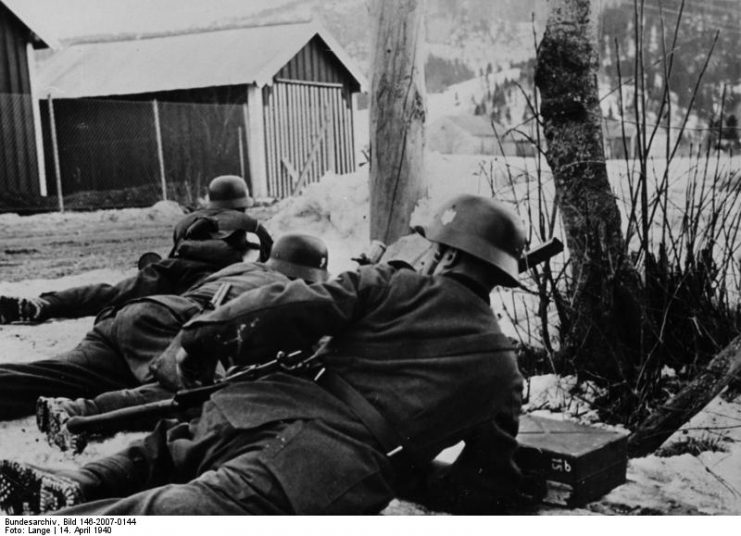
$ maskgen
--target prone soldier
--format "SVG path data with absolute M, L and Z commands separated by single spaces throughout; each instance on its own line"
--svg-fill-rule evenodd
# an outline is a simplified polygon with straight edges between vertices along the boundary
M 34 298 L 0 296 L 0 324 L 15 322 L 40 322 L 52 318 L 76 318 L 99 314 L 104 308 L 117 307 L 133 299 L 154 294 L 180 294 L 202 278 L 242 259 L 245 233 L 250 232 L 258 236 L 261 248 L 260 260 L 265 261 L 269 256 L 272 239 L 266 229 L 257 221 L 243 212 L 253 203 L 244 180 L 236 176 L 221 176 L 212 180 L 209 186 L 209 201 L 207 207 L 185 216 L 176 225 L 173 232 L 173 246 L 166 260 L 155 256 L 152 262 L 147 262 L 136 275 L 113 285 L 106 284 L 88 285 L 55 292 L 44 293 Z
M 231 209 L 207 217 L 185 218 L 175 227 L 175 245 L 172 257 L 141 270 L 138 275 L 114 287 L 116 296 L 97 316 L 93 327 L 75 348 L 54 358 L 28 363 L 5 363 L 0 365 L 0 419 L 7 420 L 33 414 L 38 396 L 92 397 L 104 392 L 135 387 L 152 380 L 148 364 L 160 354 L 184 323 L 202 308 L 197 299 L 178 302 L 174 299 L 137 301 L 141 296 L 182 294 L 199 281 L 222 268 L 242 261 L 245 257 L 251 261 L 258 259 L 260 245 L 257 236 L 247 231 L 255 222 L 243 213 Z M 65 291 L 80 302 L 95 303 L 97 298 L 88 298 L 88 291 L 95 293 L 96 285 Z
M 454 198 L 439 209 L 425 235 L 432 243 L 423 274 L 387 264 L 360 267 L 357 272 L 345 272 L 332 281 L 309 285 L 299 280 L 255 289 L 183 326 L 181 364 L 186 371 L 190 359 L 231 357 L 238 365 L 259 361 L 281 349 L 299 348 L 323 335 L 333 336 L 318 357 L 324 368 L 311 376 L 278 372 L 247 382 L 234 382 L 211 396 L 199 417 L 189 425 L 161 422 L 151 435 L 120 453 L 61 474 L 5 462 L 0 469 L 1 506 L 7 508 L 21 496 L 41 498 L 35 506 L 42 511 L 67 505 L 64 515 L 115 514 L 365 514 L 378 512 L 403 489 L 413 468 L 427 465 L 442 449 L 475 435 L 486 435 L 491 454 L 475 472 L 486 476 L 492 504 L 516 490 L 520 476 L 514 458 L 523 384 L 510 343 L 502 334 L 489 305 L 489 293 L 496 285 L 516 286 L 519 260 L 525 241 L 519 218 L 495 200 L 465 195 Z
M 249 290 L 274 283 L 282 283 L 298 278 L 310 283 L 326 281 L 329 275 L 327 270 L 328 252 L 325 243 L 316 237 L 295 233 L 290 233 L 280 237 L 273 247 L 270 258 L 264 263 L 245 262 L 232 265 L 210 276 L 180 296 L 159 295 L 145 298 L 128 305 L 122 313 L 119 329 L 124 331 L 140 343 L 126 354 L 135 356 L 142 363 L 133 368 L 144 384 L 130 389 L 105 392 L 93 398 L 39 397 L 37 404 L 37 423 L 41 432 L 46 433 L 50 444 L 80 453 L 87 443 L 88 434 L 71 432 L 65 425 L 71 417 L 92 416 L 169 399 L 181 385 L 175 373 L 175 353 L 179 347 L 177 338 L 169 342 L 184 322 L 175 323 L 160 332 L 170 335 L 164 339 L 158 339 L 147 345 L 145 354 L 141 341 L 151 337 L 148 329 L 143 333 L 139 326 L 146 325 L 142 319 L 158 312 L 158 306 L 163 305 L 182 319 L 192 317 L 230 300 Z M 155 422 L 146 416 L 128 421 L 121 427 L 127 429 L 152 429 Z M 159 349 L 162 353 L 152 360 L 148 359 Z M 208 375 L 213 378 L 214 370 L 209 368 Z M 144 365 L 149 369 L 149 375 L 145 374 Z

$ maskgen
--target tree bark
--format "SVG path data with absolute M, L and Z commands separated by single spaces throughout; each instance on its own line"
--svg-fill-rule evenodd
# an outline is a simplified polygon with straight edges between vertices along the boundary
M 699 374 L 678 393 L 641 423 L 635 431 L 629 436 L 628 443 L 629 456 L 634 457 L 645 456 L 657 449 L 664 441 L 702 409 L 714 398 L 741 372 L 741 336 L 738 336 L 711 361 Z
M 376 28 L 373 50 L 370 110 L 370 237 L 389 244 L 408 233 L 411 214 L 423 191 L 423 163 L 425 107 L 425 93 L 422 48 L 422 26 L 423 0 L 378 0 L 376 7 Z
M 546 157 L 554 178 L 558 206 L 561 213 L 572 264 L 570 289 L 572 308 L 568 325 L 562 326 L 564 355 L 572 359 L 577 370 L 593 378 L 623 381 L 633 376 L 641 353 L 642 329 L 645 316 L 639 299 L 641 292 L 638 274 L 627 259 L 618 206 L 609 184 L 605 162 L 597 79 L 597 71 L 599 64 L 595 15 L 589 0 L 551 0 L 545 33 L 538 48 L 535 79 L 541 98 L 540 109 L 547 146 Z

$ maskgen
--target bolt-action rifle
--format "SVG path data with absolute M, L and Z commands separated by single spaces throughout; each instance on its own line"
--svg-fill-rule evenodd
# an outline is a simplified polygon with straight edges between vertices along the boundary
M 171 416 L 202 404 L 214 393 L 235 382 L 253 380 L 263 375 L 278 371 L 286 371 L 295 372 L 305 370 L 319 363 L 316 358 L 322 352 L 318 351 L 310 353 L 300 351 L 289 353 L 279 352 L 274 360 L 249 366 L 229 375 L 219 382 L 197 388 L 180 390 L 170 399 L 134 406 L 96 415 L 71 417 L 65 424 L 71 433 L 109 433 L 119 431 L 129 423 L 142 418 L 154 418 Z M 406 246 L 407 250 L 413 252 L 408 256 L 394 254 L 390 257 L 386 254 L 393 251 L 395 244 L 388 248 L 373 244 L 372 255 L 363 254 L 356 261 L 362 264 L 376 263 L 387 259 L 412 266 L 419 257 L 420 246 L 415 242 Z M 519 271 L 524 272 L 560 253 L 563 249 L 563 245 L 557 238 L 553 238 L 528 252 L 519 260 Z M 212 306 L 217 307 L 224 299 L 229 288 L 220 288 L 212 301 Z
M 253 380 L 261 376 L 275 372 L 284 371 L 293 373 L 306 370 L 315 364 L 318 351 L 310 353 L 299 351 L 288 353 L 280 351 L 272 361 L 255 364 L 242 368 L 213 384 L 177 391 L 172 398 L 116 410 L 96 415 L 71 417 L 66 423 L 67 429 L 73 433 L 112 433 L 125 429 L 127 424 L 144 418 L 163 418 L 177 414 L 191 408 L 200 406 L 214 393 L 234 383 Z

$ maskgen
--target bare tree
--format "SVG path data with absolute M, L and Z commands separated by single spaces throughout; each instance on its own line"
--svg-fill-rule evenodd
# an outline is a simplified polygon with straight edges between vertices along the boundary
M 423 191 L 423 162 L 425 107 L 425 93 L 422 48 L 422 26 L 423 0 L 377 0 L 374 13 L 377 26 L 374 39 L 370 101 L 370 238 L 390 243 L 407 233 L 412 212 Z
M 543 129 L 547 145 L 546 158 L 554 176 L 558 206 L 561 212 L 572 263 L 571 273 L 569 325 L 562 326 L 563 354 L 573 360 L 578 371 L 591 377 L 628 385 L 622 381 L 634 376 L 644 340 L 645 315 L 639 298 L 641 294 L 640 280 L 628 257 L 617 203 L 609 185 L 603 147 L 603 139 L 597 82 L 598 56 L 595 17 L 590 0 L 551 0 L 545 35 L 538 48 L 535 81 L 540 91 Z

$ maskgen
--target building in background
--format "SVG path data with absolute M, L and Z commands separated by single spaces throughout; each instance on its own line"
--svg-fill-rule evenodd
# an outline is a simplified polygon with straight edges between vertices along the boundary
M 33 48 L 57 47 L 57 41 L 36 21 L 29 20 L 23 10 L 23 2 L 16 0 L 0 0 L 0 210 L 11 210 L 30 203 L 32 199 L 45 194 L 45 182 L 40 175 L 38 112 L 32 93 L 34 83 Z
M 79 192 L 147 188 L 191 202 L 202 194 L 211 177 L 225 173 L 245 175 L 256 197 L 284 198 L 330 171 L 345 173 L 355 170 L 353 95 L 364 89 L 365 79 L 346 53 L 324 29 L 313 23 L 293 23 L 158 36 L 132 40 L 76 44 L 50 55 L 40 66 L 39 96 L 41 100 L 49 191 L 56 194 L 53 158 L 57 158 L 63 195 Z

